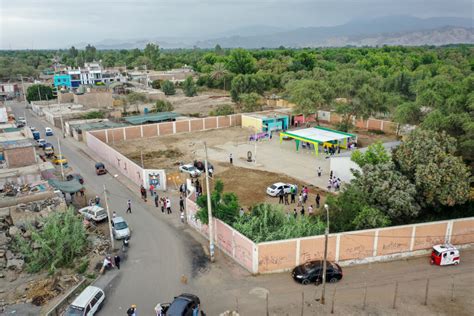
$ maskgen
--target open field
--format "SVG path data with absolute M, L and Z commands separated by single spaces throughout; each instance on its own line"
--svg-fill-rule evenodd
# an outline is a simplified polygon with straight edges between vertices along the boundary
M 219 105 L 230 104 L 234 104 L 228 94 L 221 91 L 200 91 L 197 96 L 191 97 L 186 97 L 181 89 L 176 89 L 176 95 L 166 97 L 166 99 L 172 103 L 174 107 L 174 111 L 181 114 L 186 115 L 198 113 L 202 116 L 207 116 L 211 110 L 216 109 Z

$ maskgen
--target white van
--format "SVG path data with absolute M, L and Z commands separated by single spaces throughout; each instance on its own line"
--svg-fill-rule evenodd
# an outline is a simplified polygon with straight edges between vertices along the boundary
M 93 286 L 88 286 L 81 293 L 73 302 L 66 311 L 64 315 L 67 316 L 92 316 L 96 314 L 101 308 L 105 299 L 105 294 L 103 290 L 97 287 Z

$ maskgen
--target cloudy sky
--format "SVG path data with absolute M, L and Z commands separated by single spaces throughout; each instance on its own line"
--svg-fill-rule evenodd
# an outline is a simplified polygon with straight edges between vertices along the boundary
M 49 48 L 68 47 L 72 44 L 89 42 L 95 43 L 105 39 L 130 39 L 183 36 L 206 38 L 230 30 L 253 25 L 279 26 L 285 28 L 294 28 L 304 26 L 331 26 L 345 23 L 354 19 L 393 15 L 410 15 L 424 18 L 428 17 L 445 16 L 472 18 L 473 10 L 472 0 L 60 0 L 0 0 L 0 49 L 31 48 Z

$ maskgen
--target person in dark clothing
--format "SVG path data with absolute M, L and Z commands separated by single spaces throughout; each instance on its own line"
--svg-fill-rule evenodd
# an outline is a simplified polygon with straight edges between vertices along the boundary
M 317 209 L 318 208 L 320 208 L 320 197 L 319 193 L 318 193 L 315 200 L 316 202 Z
M 283 189 L 281 189 L 278 194 L 279 198 L 279 204 L 283 204 L 284 201 L 283 200 L 284 196 Z
M 330 177 L 328 178 L 332 179 L 333 175 L 333 171 L 331 169 L 330 173 Z
M 185 207 L 184 206 L 184 200 L 182 196 L 181 195 L 179 203 L 180 205 L 180 211 L 184 211 Z
M 131 208 L 131 201 L 130 198 L 127 202 L 127 206 L 126 213 L 132 213 Z
M 284 203 L 285 205 L 289 205 L 288 195 L 289 195 L 287 191 L 284 195 Z
M 292 186 L 291 189 L 291 203 L 295 203 L 296 190 L 295 187 Z
M 147 200 L 147 192 L 145 188 L 144 188 L 142 184 L 140 190 L 142 199 L 146 202 Z
M 158 194 L 156 194 L 154 199 L 155 205 L 155 207 L 159 207 L 159 198 Z
M 229 161 L 231 165 L 233 164 L 233 160 L 232 153 L 230 153 L 229 157 Z
M 304 217 L 305 213 L 304 205 L 303 205 L 300 212 L 302 217 L 303 215 Z
M 297 217 L 297 213 L 298 215 L 296 208 L 295 208 L 293 212 L 293 213 L 295 220 Z
M 115 257 L 114 255 L 114 262 L 116 267 L 120 270 L 120 264 L 121 260 L 120 256 L 116 255 Z

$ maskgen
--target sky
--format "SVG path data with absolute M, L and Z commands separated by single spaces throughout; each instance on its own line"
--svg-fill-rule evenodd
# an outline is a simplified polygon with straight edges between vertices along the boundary
M 442 16 L 473 18 L 473 5 L 471 0 L 60 0 L 0 0 L 0 49 L 21 49 L 64 48 L 81 43 L 97 43 L 105 39 L 133 39 L 167 37 L 194 37 L 202 39 L 211 38 L 226 31 L 254 25 L 265 25 L 286 28 L 284 29 L 312 26 L 334 26 L 354 20 L 391 15 L 409 15 L 424 18 Z

